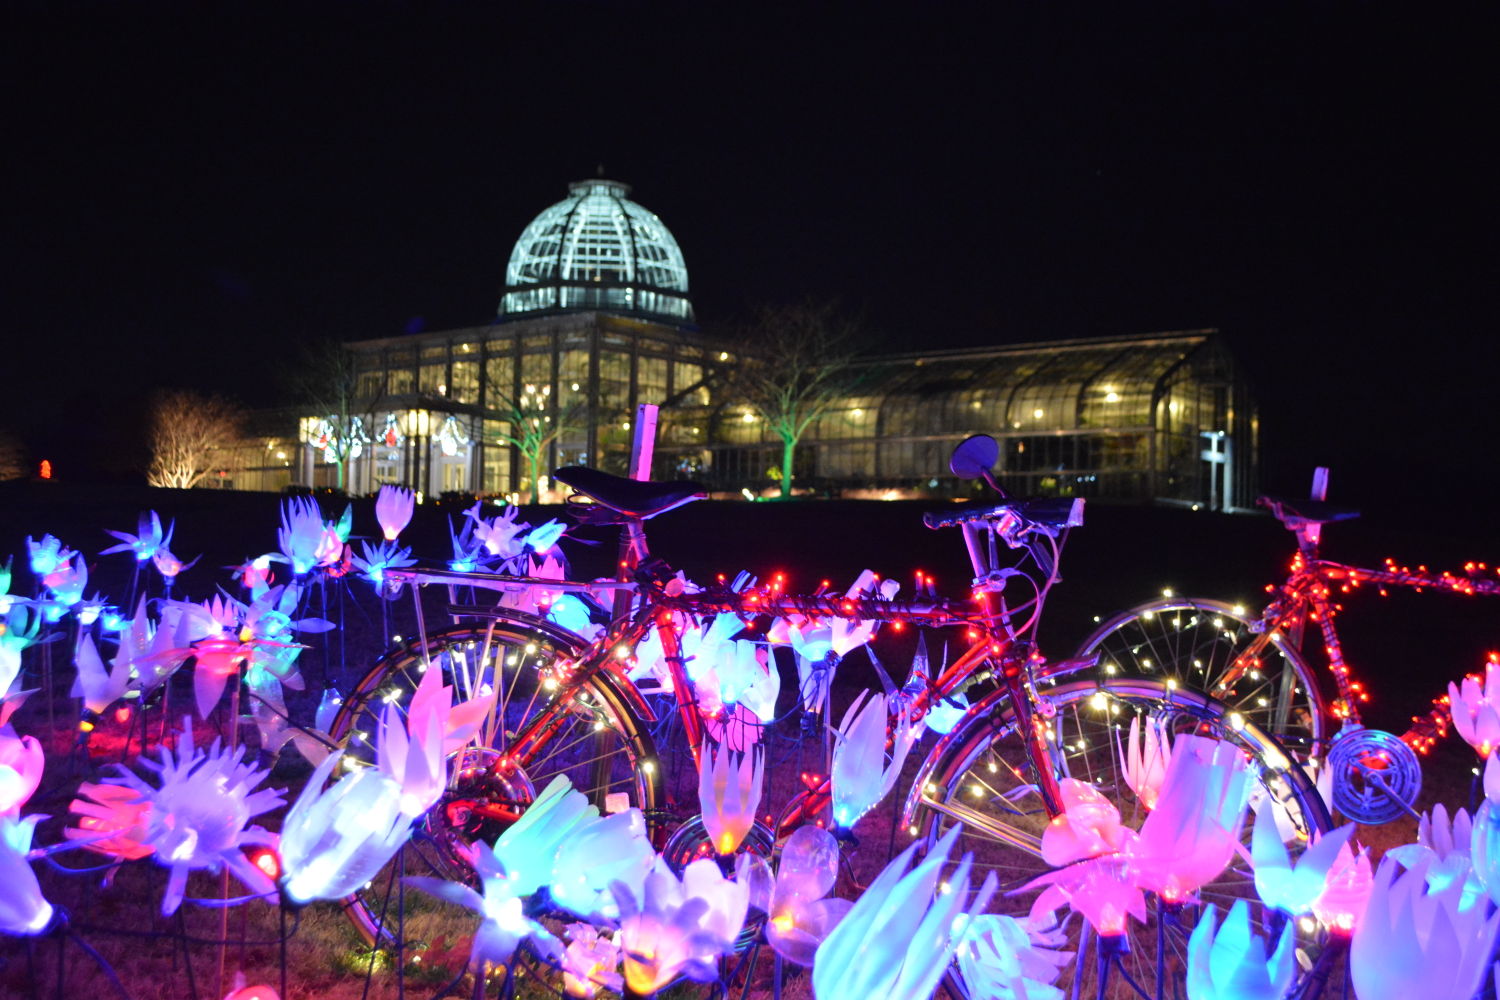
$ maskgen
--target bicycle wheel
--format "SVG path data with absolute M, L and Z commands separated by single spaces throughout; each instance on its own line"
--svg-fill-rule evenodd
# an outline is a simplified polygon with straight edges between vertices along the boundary
M 976 869 L 994 870 L 1001 885 L 991 909 L 1024 920 L 1038 892 L 1013 893 L 1052 868 L 1040 857 L 1040 840 L 1050 818 L 1039 797 L 1008 700 L 998 690 L 972 709 L 965 723 L 937 745 L 923 764 L 909 802 L 913 834 L 930 844 L 957 823 L 964 827 L 958 851 L 975 853 Z M 1103 681 L 1073 681 L 1042 693 L 1051 708 L 1052 759 L 1045 763 L 1059 776 L 1087 781 L 1117 808 L 1125 825 L 1138 830 L 1148 811 L 1124 782 L 1118 748 L 1133 716 L 1175 735 L 1190 733 L 1228 740 L 1246 751 L 1264 790 L 1284 807 L 1298 831 L 1327 830 L 1331 822 L 1307 777 L 1267 734 L 1212 699 L 1153 680 L 1116 678 Z M 1146 922 L 1128 921 L 1122 947 L 1107 949 L 1119 962 L 1102 971 L 1096 937 L 1076 914 L 1063 924 L 1072 956 L 1058 981 L 1065 995 L 1119 997 L 1182 995 L 1188 938 L 1203 909 L 1195 902 L 1168 904 L 1148 896 Z M 1246 899 L 1260 909 L 1248 863 L 1237 856 L 1228 869 L 1198 892 L 1197 901 L 1217 903 L 1221 913 L 1236 899 Z M 1304 929 L 1298 945 L 1310 956 L 1317 944 Z M 1247 844 L 1254 816 L 1247 816 L 1243 835 Z
M 427 875 L 469 883 L 473 874 L 464 859 L 468 846 L 480 838 L 492 844 L 555 776 L 563 774 L 603 812 L 638 806 L 652 823 L 658 813 L 659 769 L 651 739 L 628 690 L 610 674 L 595 672 L 574 684 L 561 681 L 551 668 L 562 661 L 576 662 L 583 648 L 578 637 L 531 616 L 513 613 L 505 618 L 451 627 L 409 640 L 383 656 L 342 704 L 330 731 L 349 757 L 372 765 L 379 716 L 387 704 L 406 705 L 425 671 L 438 667 L 455 690 L 455 700 L 470 698 L 489 684 L 497 691 L 496 726 L 484 745 L 472 744 L 449 759 L 450 784 L 443 797 L 414 828 L 412 840 L 400 861 L 406 875 Z M 385 946 L 399 939 L 429 941 L 450 931 L 430 925 L 444 908 L 417 893 L 401 894 L 399 880 L 388 870 L 346 901 L 346 911 L 367 944 Z
M 1123 611 L 1101 624 L 1081 645 L 1078 656 L 1099 655 L 1104 676 L 1153 677 L 1206 693 L 1239 713 L 1303 758 L 1320 757 L 1326 750 L 1328 713 L 1315 672 L 1279 630 L 1258 632 L 1251 627 L 1259 622 L 1242 608 L 1214 600 L 1163 598 Z

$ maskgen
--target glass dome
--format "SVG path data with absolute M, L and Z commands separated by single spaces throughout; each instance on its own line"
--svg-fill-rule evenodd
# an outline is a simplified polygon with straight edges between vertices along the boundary
M 525 230 L 515 245 L 508 264 L 500 314 L 510 315 L 549 311 L 601 310 L 632 313 L 681 321 L 692 321 L 687 271 L 676 241 L 656 215 L 627 198 L 631 188 L 614 180 L 596 179 L 571 183 L 568 198 L 544 210 Z

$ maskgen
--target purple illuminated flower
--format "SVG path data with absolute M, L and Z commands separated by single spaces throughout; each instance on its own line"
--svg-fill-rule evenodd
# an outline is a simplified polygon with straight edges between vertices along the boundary
M 139 799 L 148 803 L 144 843 L 153 848 L 157 862 L 172 869 L 161 910 L 163 915 L 171 915 L 180 906 L 190 870 L 218 871 L 225 866 L 256 894 L 274 890 L 268 878 L 241 852 L 244 846 L 274 844 L 275 836 L 257 826 L 247 826 L 250 819 L 282 804 L 281 792 L 268 789 L 253 791 L 269 774 L 243 762 L 244 748 L 225 752 L 216 739 L 207 752 L 194 748 L 190 720 L 185 720 L 177 751 L 163 746 L 160 764 L 143 758 L 140 764 L 156 774 L 160 784 L 154 786 L 119 764 L 106 782 L 133 790 Z
M 376 517 L 381 527 L 385 541 L 394 542 L 409 523 L 414 512 L 415 500 L 414 493 L 408 488 L 392 485 L 382 485 L 377 495 L 375 506 Z
M 612 938 L 602 935 L 599 929 L 589 924 L 573 923 L 566 928 L 568 944 L 561 958 L 561 964 L 564 975 L 564 988 L 567 994 L 580 1000 L 592 1000 L 601 988 L 619 993 L 625 983 L 618 970 L 620 963 L 620 949 Z
M 646 876 L 639 894 L 618 883 L 613 889 L 620 916 L 617 943 L 622 951 L 625 983 L 637 995 L 653 994 L 681 975 L 702 983 L 716 979 L 715 958 L 732 950 L 748 911 L 749 887 L 742 881 L 726 880 L 715 861 L 705 858 L 689 863 L 680 880 L 661 862 Z
M 751 904 L 767 914 L 765 929 L 767 941 L 776 953 L 785 959 L 805 967 L 812 967 L 816 950 L 853 905 L 852 901 L 828 896 L 836 884 L 840 861 L 839 844 L 830 832 L 818 826 L 802 826 L 792 833 L 783 848 L 773 878 L 768 867 L 751 862 Z
M 1475 749 L 1480 756 L 1487 759 L 1495 748 L 1500 745 L 1500 665 L 1491 659 L 1486 665 L 1483 687 L 1472 677 L 1465 677 L 1460 685 L 1449 684 L 1448 691 L 1453 723 L 1460 736 Z
M 131 552 L 137 561 L 142 563 L 152 558 L 158 550 L 169 546 L 174 527 L 170 524 L 164 533 L 159 516 L 154 510 L 139 514 L 138 529 L 136 534 L 106 529 L 107 533 L 119 540 L 119 543 L 101 551 L 100 555 L 107 555 L 119 552 Z

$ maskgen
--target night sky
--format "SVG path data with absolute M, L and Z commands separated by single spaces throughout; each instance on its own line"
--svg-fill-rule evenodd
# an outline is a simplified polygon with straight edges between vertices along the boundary
M 1480 6 L 1300 3 L 1107 4 L 1016 2 L 975 5 L 684 5 L 582 4 L 220 4 L 40 4 L 11 9 L 0 46 L 6 93 L 5 401 L 0 420 L 68 477 L 110 477 L 131 463 L 143 401 L 154 386 L 189 385 L 229 393 L 254 406 L 277 402 L 298 344 L 318 336 L 349 340 L 486 323 L 494 315 L 510 246 L 532 217 L 601 165 L 672 229 L 686 256 L 699 321 L 708 330 L 757 302 L 835 295 L 865 318 L 875 350 L 977 345 L 1207 327 L 1224 330 L 1262 400 L 1266 488 L 1302 491 L 1312 463 L 1333 464 L 1336 497 L 1443 495 L 1440 504 L 1470 512 L 1491 506 L 1500 478 L 1494 440 L 1496 241 L 1496 17 Z

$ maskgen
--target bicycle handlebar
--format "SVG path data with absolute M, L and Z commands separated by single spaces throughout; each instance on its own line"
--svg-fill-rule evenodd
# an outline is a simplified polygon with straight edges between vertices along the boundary
M 1043 497 L 1007 501 L 1003 503 L 976 509 L 965 507 L 952 513 L 930 512 L 923 516 L 924 524 L 930 529 L 992 522 L 1008 541 L 1030 531 L 1038 531 L 1055 537 L 1062 529 L 1081 525 L 1083 521 L 1084 502 L 1082 498 Z

